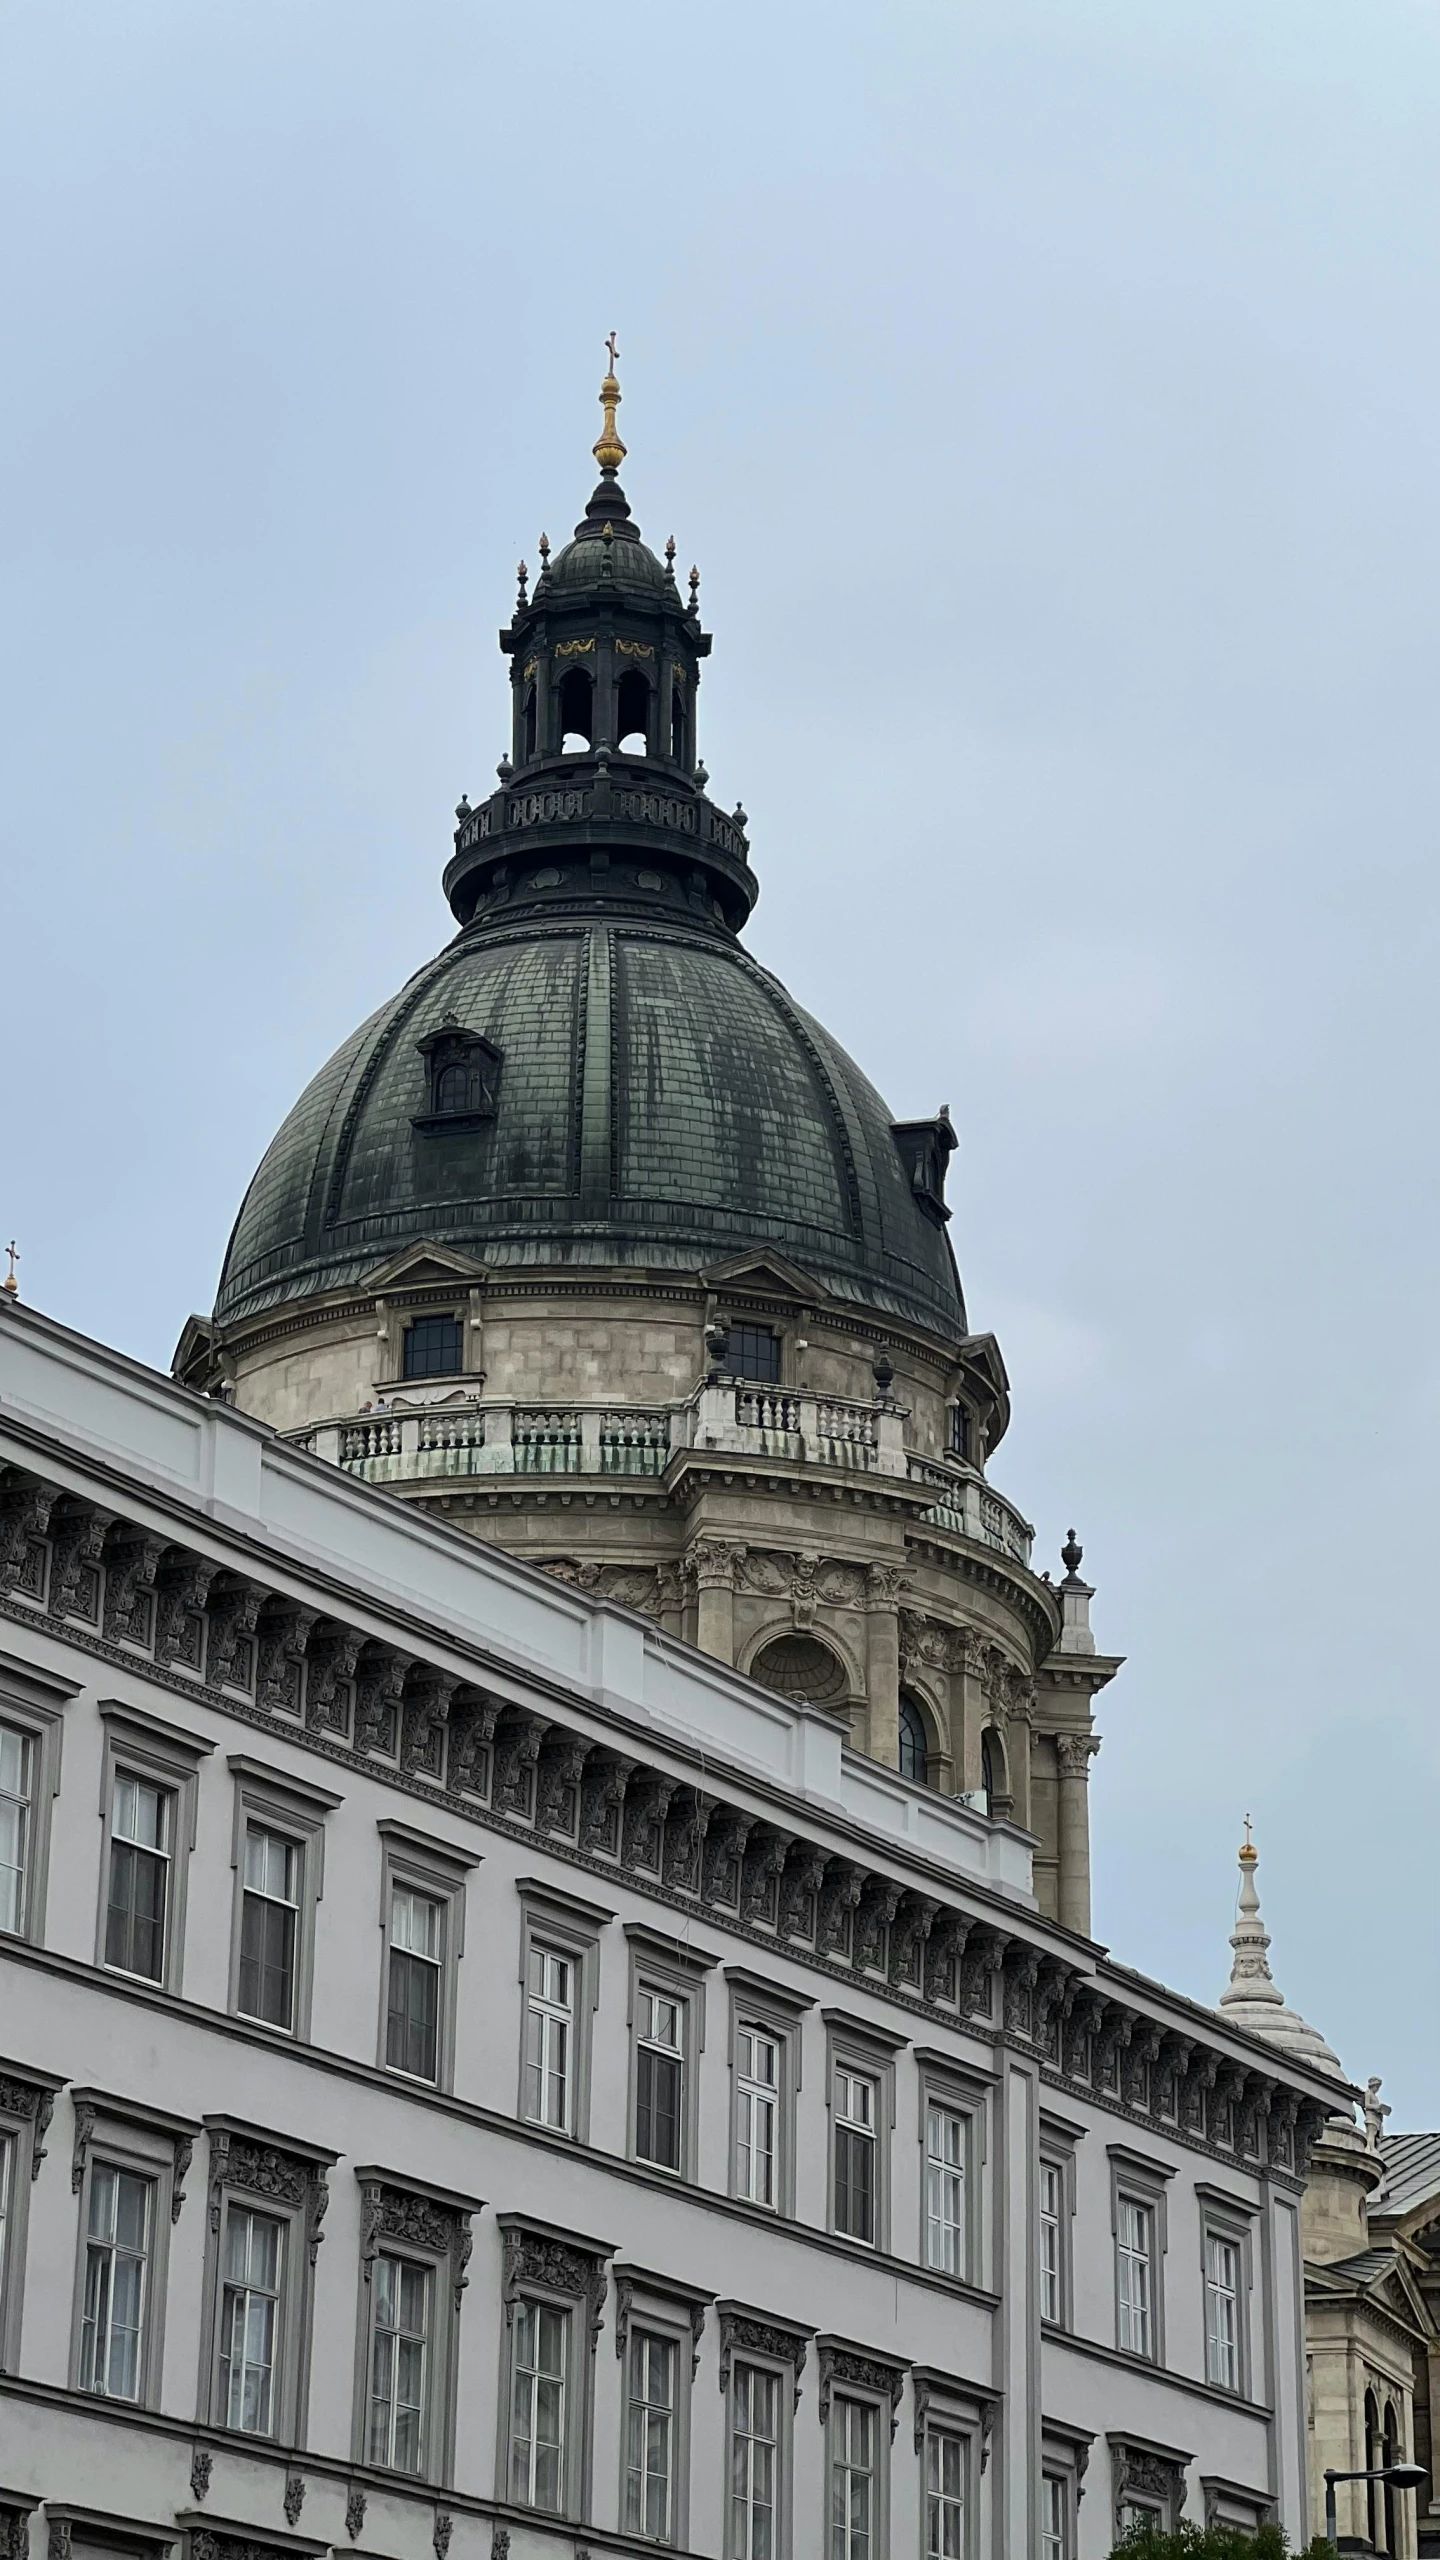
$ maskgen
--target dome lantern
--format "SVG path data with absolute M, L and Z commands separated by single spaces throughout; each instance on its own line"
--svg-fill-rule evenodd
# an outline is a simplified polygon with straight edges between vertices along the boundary
M 601 474 L 570 542 L 554 554 L 541 536 L 541 572 L 532 589 L 521 580 L 511 621 L 499 638 L 511 665 L 512 737 L 505 786 L 459 824 L 444 888 L 462 926 L 516 911 L 530 882 L 558 871 L 572 890 L 582 877 L 593 896 L 627 899 L 634 863 L 678 888 L 691 914 L 730 934 L 742 927 L 758 896 L 743 823 L 709 801 L 698 753 L 696 708 L 702 662 L 712 646 L 698 615 L 698 581 L 684 599 L 675 580 L 673 536 L 662 561 L 643 541 L 617 474 L 627 452 L 614 422 L 621 395 L 612 332 L 609 368 L 600 388 L 604 425 L 594 450 Z

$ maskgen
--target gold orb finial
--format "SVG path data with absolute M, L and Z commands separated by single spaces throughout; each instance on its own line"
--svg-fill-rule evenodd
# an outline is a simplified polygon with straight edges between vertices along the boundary
M 1241 1866 L 1252 1867 L 1258 1863 L 1258 1852 L 1253 1844 L 1251 1817 L 1247 1814 L 1244 1818 L 1245 1837 L 1238 1854 Z
M 618 358 L 617 334 L 612 330 L 606 341 L 610 362 L 598 396 L 604 413 L 602 432 L 593 449 L 594 456 L 603 472 L 616 472 L 626 457 L 626 448 L 619 436 L 616 424 L 616 412 L 622 396 L 615 369 Z

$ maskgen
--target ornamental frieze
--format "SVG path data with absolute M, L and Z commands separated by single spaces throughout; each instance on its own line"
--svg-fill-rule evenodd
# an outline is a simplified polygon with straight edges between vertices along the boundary
M 791 2367 L 793 2390 L 793 2409 L 798 2410 L 809 2342 L 807 2333 L 771 2319 L 719 2306 L 720 2338 L 719 2385 L 722 2394 L 728 2393 L 735 2357 L 756 2354 Z

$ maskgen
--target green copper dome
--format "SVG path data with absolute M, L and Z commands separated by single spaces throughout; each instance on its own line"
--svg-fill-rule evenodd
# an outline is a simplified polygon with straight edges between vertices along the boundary
M 220 1322 L 356 1284 L 410 1243 L 439 1239 L 493 1267 L 698 1271 L 765 1247 L 799 1265 L 839 1297 L 956 1337 L 966 1330 L 960 1288 L 943 1227 L 918 1194 L 911 1157 L 878 1094 L 829 1035 L 740 947 L 711 927 L 626 913 L 616 901 L 595 916 L 562 910 L 462 935 L 362 1026 L 319 1073 L 286 1120 L 253 1179 L 230 1243 L 215 1312 Z M 430 1111 L 435 1044 L 468 1040 L 483 1069 L 477 1109 L 448 1116 Z
M 955 1339 L 966 1331 L 959 1282 L 945 1236 L 944 1167 L 955 1140 L 947 1116 L 897 1125 L 855 1065 L 736 940 L 758 894 L 740 807 L 728 815 L 708 800 L 697 744 L 696 701 L 710 642 L 698 619 L 698 571 L 680 595 L 669 542 L 663 565 L 642 541 L 619 482 L 613 369 L 602 387 L 601 477 L 571 542 L 552 560 L 544 537 L 533 595 L 525 568 L 501 646 L 510 664 L 513 733 L 494 794 L 477 809 L 462 801 L 444 884 L 461 934 L 337 1053 L 293 1109 L 256 1173 L 231 1239 L 215 1313 L 222 1324 L 305 1298 L 353 1288 L 411 1244 L 442 1241 L 493 1268 L 697 1272 L 766 1250 L 799 1266 L 838 1297 Z

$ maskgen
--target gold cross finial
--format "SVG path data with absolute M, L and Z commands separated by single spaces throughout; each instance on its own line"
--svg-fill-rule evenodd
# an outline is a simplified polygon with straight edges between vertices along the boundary
M 1251 1817 L 1247 1814 L 1244 1818 L 1245 1844 L 1248 1847 L 1252 1845 L 1251 1835 L 1252 1831 Z
M 593 448 L 594 455 L 603 472 L 614 473 L 626 457 L 626 449 L 619 436 L 616 425 L 616 410 L 622 397 L 615 369 L 618 358 L 617 334 L 612 330 L 606 341 L 610 364 L 599 393 L 604 419 L 601 436 Z
M 12 1239 L 5 1249 L 8 1257 L 9 1267 L 8 1275 L 2 1285 L 6 1294 L 18 1296 L 18 1282 L 16 1276 L 16 1267 L 19 1257 L 16 1243 Z
M 1244 1828 L 1245 1836 L 1239 1852 L 1239 1859 L 1242 1867 L 1248 1869 L 1258 1864 L 1258 1853 L 1253 1845 L 1251 1817 L 1247 1814 L 1244 1818 Z

